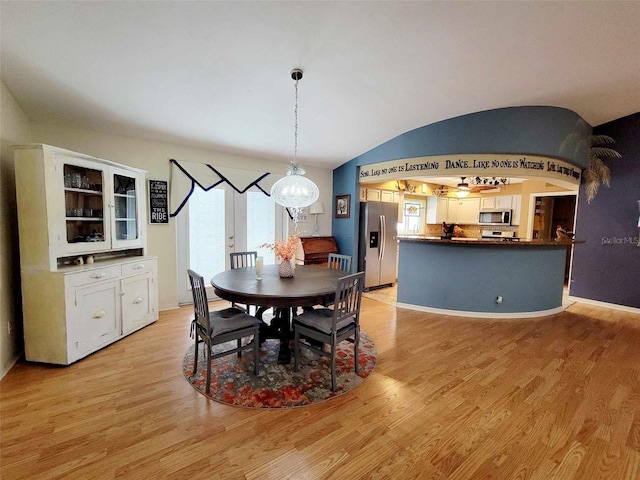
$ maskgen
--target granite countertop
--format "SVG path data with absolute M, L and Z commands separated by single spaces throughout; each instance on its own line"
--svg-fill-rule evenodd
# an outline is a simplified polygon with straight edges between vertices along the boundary
M 498 240 L 460 237 L 455 237 L 451 239 L 443 239 L 433 236 L 398 236 L 397 238 L 402 241 L 408 241 L 430 243 L 452 244 L 473 245 L 512 246 L 516 247 L 521 246 L 560 246 L 565 247 L 576 244 L 585 243 L 582 241 L 558 242 L 553 240 L 549 241 L 535 240 Z

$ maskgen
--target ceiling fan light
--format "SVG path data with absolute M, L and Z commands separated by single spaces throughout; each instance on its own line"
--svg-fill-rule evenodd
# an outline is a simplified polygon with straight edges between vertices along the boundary
M 470 192 L 467 188 L 467 190 L 462 189 L 461 191 L 459 188 L 459 190 L 455 192 L 456 197 L 459 198 L 464 198 L 468 196 Z

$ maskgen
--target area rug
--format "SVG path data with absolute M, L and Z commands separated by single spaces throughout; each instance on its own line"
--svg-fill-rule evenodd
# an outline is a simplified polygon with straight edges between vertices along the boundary
M 183 371 L 186 379 L 197 391 L 211 399 L 225 404 L 247 408 L 266 409 L 288 408 L 306 406 L 345 394 L 360 385 L 372 372 L 378 360 L 374 342 L 362 331 L 359 349 L 359 373 L 355 375 L 354 366 L 353 345 L 346 341 L 339 344 L 336 364 L 337 378 L 337 392 L 331 392 L 330 362 L 328 358 L 316 354 L 306 349 L 301 349 L 300 368 L 298 372 L 294 372 L 293 343 L 291 364 L 279 365 L 277 361 L 279 346 L 278 340 L 267 340 L 260 348 L 260 369 L 258 378 L 253 373 L 253 351 L 245 351 L 240 359 L 234 354 L 212 360 L 211 390 L 209 394 L 205 394 L 206 372 L 206 362 L 204 348 L 200 347 L 197 374 L 193 378 L 194 345 L 188 349 L 183 361 Z M 214 351 L 219 350 L 223 346 L 215 346 Z

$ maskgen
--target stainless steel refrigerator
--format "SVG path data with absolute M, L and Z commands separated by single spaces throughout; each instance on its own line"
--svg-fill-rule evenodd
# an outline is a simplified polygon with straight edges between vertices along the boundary
M 397 233 L 398 203 L 374 202 L 360 202 L 359 252 L 358 267 L 359 271 L 365 271 L 365 289 L 386 285 L 392 285 L 396 281 L 397 259 Z

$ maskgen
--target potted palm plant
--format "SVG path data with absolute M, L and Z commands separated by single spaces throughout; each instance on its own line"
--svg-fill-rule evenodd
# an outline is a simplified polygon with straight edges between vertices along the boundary
M 601 184 L 605 184 L 609 188 L 611 176 L 610 168 L 605 164 L 604 159 L 611 158 L 621 158 L 621 155 L 615 150 L 606 146 L 616 142 L 610 137 L 605 135 L 592 135 L 590 152 L 589 163 L 583 174 L 584 181 L 586 186 L 585 190 L 587 201 L 589 204 L 596 195 Z

